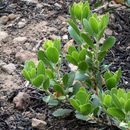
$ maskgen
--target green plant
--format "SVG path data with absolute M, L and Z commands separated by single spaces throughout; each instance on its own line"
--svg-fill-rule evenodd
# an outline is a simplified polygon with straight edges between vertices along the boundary
M 129 120 L 130 122 L 130 92 L 126 93 L 126 91 L 122 89 L 112 88 L 111 91 L 108 91 L 102 95 L 101 99 L 101 103 L 105 109 L 106 109 L 108 113 L 112 115 L 114 117 L 113 119 L 115 123 L 116 124 L 120 126 L 120 128 L 127 127 L 125 128 L 129 128 L 128 123 L 130 123 Z M 124 122 L 122 123 L 119 122 Z
M 115 38 L 111 36 L 106 39 L 103 44 L 100 44 L 100 40 L 102 39 L 104 32 L 107 27 L 109 20 L 109 13 L 99 18 L 96 13 L 92 13 L 89 7 L 89 3 L 87 2 L 83 3 L 81 2 L 78 4 L 74 3 L 72 7 L 69 7 L 70 14 L 73 21 L 67 20 L 70 25 L 68 29 L 70 36 L 79 44 L 77 48 L 73 46 L 69 46 L 67 55 L 64 52 L 64 47 L 62 51 L 60 41 L 61 40 L 55 39 L 54 42 L 50 41 L 45 41 L 43 45 L 43 50 L 39 50 L 37 55 L 39 60 L 37 67 L 35 65 L 33 61 L 27 61 L 22 72 L 25 78 L 30 82 L 36 87 L 48 93 L 48 96 L 42 98 L 47 103 L 52 107 L 58 105 L 58 103 L 64 103 L 68 105 L 72 105 L 76 110 L 76 117 L 83 120 L 94 121 L 105 123 L 108 116 L 112 122 L 113 120 L 115 125 L 120 126 L 117 124 L 125 123 L 125 125 L 119 127 L 125 128 L 129 127 L 129 115 L 130 111 L 129 107 L 130 102 L 129 91 L 128 93 L 121 89 L 117 90 L 117 86 L 120 79 L 121 73 L 121 69 L 117 69 L 119 70 L 113 74 L 108 70 L 110 65 L 103 64 L 104 58 L 108 51 L 115 43 Z M 64 56 L 68 62 L 79 68 L 75 71 L 71 71 L 70 73 L 65 73 L 65 74 L 61 72 L 61 66 L 63 62 Z M 55 116 L 63 116 L 64 114 L 68 114 L 73 111 L 70 109 L 58 109 L 52 114 Z M 119 94 L 124 92 L 124 95 L 127 95 L 127 100 L 124 101 L 124 98 L 118 99 Z M 99 115 L 104 111 L 104 121 L 100 121 Z M 123 111 L 123 119 L 121 116 L 117 116 L 119 111 Z M 103 86 L 105 85 L 108 90 L 103 92 Z M 119 104 L 125 104 L 124 106 L 117 108 Z M 116 90 L 118 94 L 113 94 Z M 113 115 L 113 110 L 116 112 Z

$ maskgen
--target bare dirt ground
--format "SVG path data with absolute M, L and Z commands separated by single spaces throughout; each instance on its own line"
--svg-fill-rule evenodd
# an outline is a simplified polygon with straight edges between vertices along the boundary
M 38 49 L 42 48 L 42 45 L 45 40 L 53 40 L 57 38 L 61 39 L 62 47 L 71 39 L 67 31 L 68 25 L 66 19 L 70 18 L 68 11 L 68 5 L 72 5 L 73 1 L 71 0 L 49 0 L 51 1 L 43 0 L 45 1 L 39 0 L 28 0 L 24 1 L 20 0 L 11 0 L 9 1 L 1 1 L 0 4 L 0 130 L 35 130 L 32 126 L 32 118 L 42 119 L 39 113 L 43 116 L 45 116 L 45 120 L 47 124 L 45 130 L 78 130 L 80 129 L 85 130 L 86 128 L 95 129 L 101 128 L 108 129 L 117 129 L 115 128 L 110 128 L 103 126 L 100 124 L 92 124 L 82 121 L 75 119 L 74 115 L 60 119 L 52 116 L 52 111 L 56 108 L 49 109 L 47 105 L 42 101 L 42 98 L 45 93 L 39 91 L 32 86 L 27 84 L 21 73 L 23 68 L 25 60 L 33 59 L 37 64 L 37 59 L 36 54 Z M 110 35 L 114 35 L 116 38 L 116 44 L 108 53 L 104 63 L 108 64 L 113 63 L 110 69 L 114 73 L 120 66 L 122 70 L 121 86 L 126 89 L 130 89 L 130 12 L 124 8 L 124 10 L 110 11 L 110 21 L 108 29 L 106 30 L 105 37 L 107 37 Z M 13 103 L 13 99 L 17 94 L 19 92 L 26 92 L 30 95 L 31 101 L 30 106 L 26 109 L 24 111 L 20 111 L 15 108 Z M 66 64 L 62 70 L 65 71 L 66 69 Z M 93 3 L 91 0 L 91 5 Z

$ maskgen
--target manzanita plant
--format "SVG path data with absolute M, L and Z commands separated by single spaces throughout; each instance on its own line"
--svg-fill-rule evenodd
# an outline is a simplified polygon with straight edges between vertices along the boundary
M 102 45 L 101 40 L 103 37 L 104 32 L 107 27 L 109 20 L 109 13 L 99 18 L 96 13 L 92 13 L 89 6 L 89 4 L 86 0 L 86 2 L 74 3 L 72 7 L 69 7 L 69 11 L 72 19 L 72 21 L 68 20 L 67 21 L 70 25 L 68 29 L 70 35 L 73 39 L 78 45 L 78 47 L 73 46 L 69 46 L 67 55 L 65 54 L 64 47 L 62 50 L 60 40 L 56 39 L 54 41 L 45 41 L 43 45 L 43 50 L 38 50 L 38 57 L 39 61 L 37 67 L 32 60 L 26 62 L 22 73 L 26 79 L 30 82 L 36 87 L 48 93 L 48 96 L 42 98 L 51 106 L 55 106 L 59 103 L 64 103 L 68 105 L 72 105 L 75 110 L 76 117 L 83 120 L 92 121 L 93 120 L 99 122 L 104 123 L 108 121 L 107 125 L 110 123 L 119 127 L 122 129 L 126 129 L 130 128 L 130 93 L 122 89 L 118 89 L 118 86 L 117 86 L 121 76 L 121 69 L 118 69 L 116 73 L 111 73 L 108 69 L 110 65 L 103 64 L 104 58 L 108 51 L 115 43 L 115 38 L 111 36 L 106 39 Z M 63 73 L 61 70 L 61 66 L 63 62 L 63 58 L 66 58 L 67 61 L 77 67 L 78 69 L 69 73 Z M 62 116 L 70 113 L 73 111 L 70 109 L 58 109 L 52 114 L 55 116 Z M 99 117 L 103 111 L 103 116 L 104 120 L 102 122 Z M 103 90 L 104 86 L 105 86 L 107 90 Z

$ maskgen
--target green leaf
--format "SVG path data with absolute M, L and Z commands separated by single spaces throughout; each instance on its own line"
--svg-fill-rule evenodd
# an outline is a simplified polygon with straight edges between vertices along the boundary
M 48 90 L 50 83 L 50 79 L 47 77 L 43 84 L 43 88 L 46 92 Z
M 103 36 L 104 32 L 106 28 L 105 27 L 101 29 L 98 35 L 98 42 Z
M 95 32 L 97 35 L 98 31 L 98 24 L 97 20 L 93 17 L 92 16 L 89 20 L 89 23 L 94 33 Z
M 24 68 L 22 72 L 23 76 L 27 79 L 26 80 L 30 81 L 30 77 L 28 73 Z
M 68 82 L 67 85 L 68 87 L 72 86 L 73 83 L 75 78 L 75 72 L 71 71 L 73 72 L 70 72 L 68 76 L 69 76 Z
M 79 55 L 77 51 L 73 51 L 72 54 L 72 56 L 78 63 L 79 59 Z
M 75 80 L 84 81 L 89 77 L 84 74 L 85 73 L 78 72 L 76 72 L 75 76 Z
M 74 39 L 76 43 L 78 43 L 82 44 L 83 43 L 82 39 L 75 31 L 71 26 L 69 26 L 68 31 L 70 35 L 73 39 L 73 41 Z
M 45 75 L 45 68 L 44 64 L 42 60 L 41 59 L 38 63 L 37 68 L 37 75 L 38 75 L 42 74 Z
M 41 59 L 44 63 L 52 68 L 53 68 L 49 60 L 44 51 L 40 50 L 38 52 L 38 57 L 40 61 Z
M 82 61 L 86 59 L 86 49 L 82 49 L 79 53 L 79 60 Z
M 130 90 L 127 94 L 127 100 L 130 99 Z
M 69 63 L 70 63 L 77 66 L 78 64 L 76 60 L 71 56 L 69 55 L 67 55 L 65 56 Z
M 116 87 L 117 83 L 116 79 L 113 77 L 112 77 L 106 80 L 106 87 L 110 90 L 115 87 Z
M 107 111 L 113 116 L 118 118 L 122 120 L 125 119 L 125 115 L 120 109 L 112 107 L 113 108 L 108 108 Z
M 77 51 L 75 47 L 73 46 L 69 46 L 68 51 L 69 54 L 71 55 L 73 51 Z
M 86 71 L 88 69 L 88 65 L 86 61 L 81 61 L 78 66 L 79 69 L 83 71 Z
M 111 96 L 115 95 L 113 94 L 117 95 L 117 88 L 112 88 L 111 91 Z
M 92 119 L 88 116 L 84 115 L 83 115 L 79 113 L 76 113 L 76 118 L 82 120 L 84 120 L 87 121 Z
M 68 82 L 69 78 L 68 74 L 64 74 L 63 78 L 63 82 L 64 86 L 66 86 Z
M 94 8 L 96 8 L 102 5 L 102 0 L 97 1 L 94 5 Z
M 81 91 L 79 91 L 76 95 L 76 99 L 78 99 L 81 105 L 85 104 L 86 103 L 87 95 L 85 92 Z
M 92 60 L 93 57 L 93 53 L 92 52 L 87 50 L 87 54 Z
M 118 69 L 117 75 L 116 80 L 117 78 L 117 82 L 119 82 L 121 75 L 121 69 L 122 68 Z
M 54 41 L 54 46 L 58 51 L 60 54 L 61 48 L 60 40 L 56 38 Z
M 125 103 L 125 110 L 127 113 L 130 112 L 130 99 L 126 101 L 128 102 Z
M 104 58 L 106 55 L 106 51 L 101 52 L 103 51 L 101 51 L 98 55 L 98 60 L 101 62 Z
M 33 79 L 35 77 L 36 73 L 36 69 L 34 68 L 32 68 L 30 73 L 31 75 L 31 79 Z
M 76 24 L 76 21 L 73 8 L 72 9 L 69 5 L 69 12 L 74 23 Z
M 94 116 L 96 117 L 99 111 L 99 107 L 96 107 L 93 112 Z
M 47 69 L 46 68 L 45 73 L 50 79 L 53 79 L 54 77 L 54 75 L 51 69 Z
M 122 109 L 122 106 L 118 98 L 114 93 L 112 96 L 112 100 L 116 107 L 120 109 Z
M 44 102 L 48 103 L 48 105 L 53 106 L 57 106 L 58 105 L 58 101 L 53 99 L 53 97 L 49 96 L 44 96 L 43 99 Z
M 105 26 L 106 28 L 109 22 L 109 14 L 108 12 L 105 16 Z
M 89 104 L 85 104 L 81 106 L 80 107 L 80 111 L 83 115 L 87 115 L 91 113 L 92 109 L 92 104 L 88 103 Z
M 104 99 L 105 106 L 110 107 L 111 103 L 111 96 L 110 95 L 106 95 Z
M 57 63 L 59 59 L 59 53 L 57 49 L 53 47 L 49 47 L 48 49 L 47 47 L 47 53 L 46 51 L 47 57 L 52 61 L 50 62 Z
M 82 8 L 81 9 L 80 5 L 75 5 L 74 8 L 74 13 L 78 20 L 81 20 Z
M 106 80 L 112 77 L 114 75 L 110 72 L 105 72 L 104 76 L 105 80 Z
M 126 100 L 127 98 L 127 96 L 125 90 L 119 88 L 117 93 L 117 97 L 121 98 L 121 97 Z
M 107 38 L 104 42 L 101 48 L 101 51 L 106 51 L 112 47 L 115 43 L 115 38 L 111 36 Z
M 86 6 L 83 8 L 82 15 L 82 19 L 85 18 L 87 19 L 89 15 L 90 10 L 89 7 L 90 6 Z
M 76 94 L 82 86 L 83 85 L 79 82 L 76 82 L 73 87 L 73 91 L 72 95 L 76 95 Z
M 40 87 L 43 82 L 44 76 L 45 75 L 40 74 L 42 75 L 38 75 L 33 81 L 32 84 L 37 87 Z
M 127 0 L 127 4 L 130 5 L 130 0 Z
M 69 24 L 75 31 L 78 35 L 80 35 L 80 31 L 77 25 L 73 22 L 69 20 L 66 21 L 69 23 Z
M 52 86 L 54 90 L 59 92 L 63 95 L 64 94 L 64 90 L 63 89 L 60 85 L 56 84 Z
M 53 116 L 57 117 L 62 116 L 68 115 L 73 111 L 70 109 L 57 109 L 57 110 L 53 112 Z
M 31 60 L 29 61 L 28 62 L 28 71 L 31 71 L 32 68 L 35 68 L 35 65 L 33 61 Z
M 93 42 L 89 36 L 90 35 L 88 35 L 85 33 L 81 33 L 80 35 L 85 42 L 92 48 L 94 48 L 94 46 Z
M 87 19 L 83 19 L 83 26 L 85 30 L 85 31 L 89 33 L 89 35 L 93 36 L 94 35 L 93 32 L 92 28 L 90 27 L 89 22 Z
M 79 105 L 76 100 L 75 100 L 71 98 L 70 101 L 71 105 L 78 111 L 80 111 Z

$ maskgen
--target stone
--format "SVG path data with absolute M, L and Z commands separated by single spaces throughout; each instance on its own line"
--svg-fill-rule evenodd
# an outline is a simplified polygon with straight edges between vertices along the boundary
M 64 40 L 68 40 L 68 35 L 63 35 L 62 38 Z
M 13 20 L 17 17 L 16 16 L 15 14 L 11 14 L 8 16 L 9 20 Z
M 1 24 L 6 25 L 9 19 L 8 16 L 2 16 L 0 22 Z
M 27 108 L 30 103 L 30 98 L 29 94 L 28 94 L 24 92 L 19 92 L 17 96 L 15 98 L 14 96 L 13 102 L 18 110 L 23 110 Z
M 112 35 L 112 29 L 111 31 L 108 27 L 105 31 L 105 34 L 108 35 Z
M 128 51 L 130 51 L 130 46 L 129 46 L 125 49 Z
M 19 22 L 18 23 L 18 27 L 19 29 L 25 27 L 26 25 L 26 21 L 27 20 L 23 19 Z
M 54 4 L 54 5 L 59 8 L 63 8 L 61 7 L 63 6 L 57 3 Z
M 4 40 L 8 37 L 8 33 L 4 31 L 0 31 L 0 42 Z
M 61 40 L 61 37 L 59 36 L 57 36 L 53 34 L 54 35 L 50 35 L 50 38 L 53 40 L 57 38 L 57 39 Z
M 45 114 L 41 113 L 37 113 L 36 118 L 40 120 L 45 120 L 46 117 Z
M 46 130 L 46 125 L 48 124 L 44 121 L 34 118 L 32 118 L 32 127 L 35 128 L 39 129 L 40 130 Z
M 69 30 L 65 27 L 64 26 L 61 30 L 63 33 L 67 33 L 68 31 Z
M 22 61 L 20 62 L 24 63 L 29 60 L 35 61 L 34 62 L 37 66 L 38 62 L 37 55 L 36 54 L 29 51 L 22 50 L 19 52 L 17 52 L 15 56 L 17 60 Z
M 11 64 L 4 65 L 3 64 L 2 69 L 9 74 L 12 74 L 15 70 L 16 68 L 14 64 L 10 63 Z
M 16 44 L 24 44 L 27 40 L 27 38 L 25 37 L 17 37 L 12 41 Z
M 5 65 L 7 64 L 1 60 L 0 61 L 0 67 L 4 66 Z
M 24 1 L 32 3 L 37 3 L 39 1 L 35 0 L 21 0 Z

